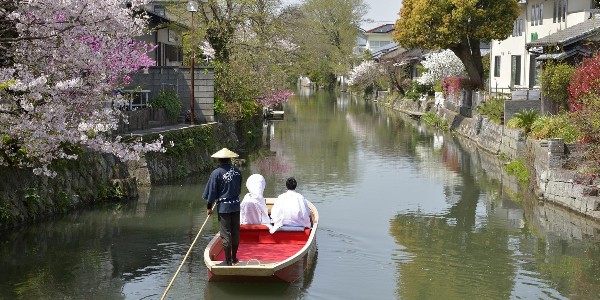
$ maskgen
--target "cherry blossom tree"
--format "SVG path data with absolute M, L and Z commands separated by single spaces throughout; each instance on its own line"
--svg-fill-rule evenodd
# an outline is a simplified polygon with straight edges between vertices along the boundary
M 375 88 L 379 79 L 385 75 L 384 69 L 377 63 L 371 60 L 367 60 L 362 62 L 361 64 L 355 67 L 349 72 L 348 77 L 348 82 L 349 86 L 353 86 L 359 90 L 363 91 L 365 95 L 372 92 Z
M 427 54 L 421 63 L 423 67 L 428 70 L 417 79 L 417 81 L 422 84 L 428 84 L 432 85 L 446 77 L 460 77 L 466 75 L 464 64 L 462 62 L 451 50 L 445 50 Z
M 259 104 L 263 107 L 268 108 L 272 108 L 278 106 L 278 105 L 283 103 L 287 103 L 289 99 L 293 94 L 291 91 L 287 90 L 280 90 L 282 91 L 278 91 L 270 93 L 264 94 L 264 95 L 257 98 L 256 101 Z
M 164 151 L 161 138 L 150 143 L 126 139 L 113 133 L 124 116 L 118 107 L 125 101 L 114 91 L 130 83 L 130 74 L 155 63 L 146 55 L 154 47 L 143 42 L 135 41 L 133 37 L 143 35 L 148 20 L 140 8 L 148 2 L 144 0 L 123 1 L 119 0 L 33 0 L 25 1 L 9 0 L 2 3 L 0 29 L 0 91 L 0 165 L 7 165 L 33 168 L 34 174 L 55 175 L 49 165 L 57 159 L 77 159 L 78 149 L 84 148 L 115 155 L 122 160 L 138 160 L 140 153 L 151 151 Z

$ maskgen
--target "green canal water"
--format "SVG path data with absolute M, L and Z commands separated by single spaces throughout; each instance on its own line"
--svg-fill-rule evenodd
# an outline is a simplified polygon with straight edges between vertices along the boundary
M 208 283 L 202 255 L 205 246 L 218 229 L 215 217 L 211 219 L 171 289 L 168 299 L 600 299 L 600 225 L 528 197 L 493 165 L 499 164 L 495 157 L 478 151 L 467 141 L 434 130 L 404 115 L 349 96 L 324 92 L 299 91 L 285 107 L 285 120 L 265 124 L 263 157 L 252 159 L 243 169 L 245 178 L 254 173 L 262 173 L 267 180 L 266 196 L 274 196 L 285 191 L 284 178 L 293 175 L 298 179 L 298 191 L 315 204 L 320 214 L 316 257 L 302 279 L 291 284 L 275 283 Z M 205 218 L 205 203 L 201 198 L 207 175 L 184 182 L 142 191 L 139 201 L 80 211 L 65 217 L 6 233 L 0 237 L 0 299 L 159 299 Z

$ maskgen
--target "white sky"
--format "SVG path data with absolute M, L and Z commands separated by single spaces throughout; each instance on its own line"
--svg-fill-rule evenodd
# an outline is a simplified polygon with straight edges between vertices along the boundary
M 369 10 L 366 16 L 367 19 L 373 20 L 373 22 L 367 23 L 362 24 L 362 29 L 368 30 L 384 24 L 390 23 L 394 23 L 398 18 L 398 13 L 400 9 L 401 4 L 401 0 L 362 0 L 369 6 Z M 300 0 L 282 0 L 284 4 L 299 3 L 303 2 Z
M 374 21 L 370 23 L 363 24 L 362 29 L 368 30 L 378 26 L 389 23 L 395 23 L 398 18 L 398 13 L 400 9 L 401 4 L 401 0 L 363 0 L 370 7 L 369 11 L 365 17 Z

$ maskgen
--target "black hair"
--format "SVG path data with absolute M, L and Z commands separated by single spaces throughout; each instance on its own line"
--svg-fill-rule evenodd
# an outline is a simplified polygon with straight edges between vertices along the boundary
M 294 177 L 289 177 L 286 181 L 286 186 L 288 190 L 295 190 L 297 186 L 297 183 Z

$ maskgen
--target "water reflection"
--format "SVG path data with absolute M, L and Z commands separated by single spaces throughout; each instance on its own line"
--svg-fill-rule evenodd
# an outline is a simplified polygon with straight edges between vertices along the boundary
M 600 225 L 550 205 L 542 205 L 511 177 L 506 175 L 497 157 L 479 149 L 472 141 L 431 129 L 418 121 L 344 93 L 335 94 L 312 90 L 299 94 L 285 105 L 285 120 L 265 123 L 263 134 L 264 149 L 243 168 L 244 176 L 260 172 L 267 179 L 266 196 L 275 196 L 285 191 L 285 177 L 292 175 L 298 179 L 298 189 L 318 207 L 321 219 L 317 237 L 318 253 L 302 281 L 290 285 L 274 283 L 208 283 L 201 252 L 218 228 L 215 217 L 210 221 L 170 292 L 170 299 L 360 299 L 597 299 L 600 292 Z M 111 205 L 74 213 L 67 217 L 7 233 L 0 237 L 0 299 L 159 299 L 204 220 L 205 202 L 200 200 L 206 178 L 194 178 L 190 182 L 142 190 L 138 202 Z
M 206 286 L 204 293 L 204 299 L 255 299 L 259 300 L 266 299 L 299 299 L 304 298 L 304 294 L 310 287 L 314 277 L 314 273 L 317 262 L 318 250 L 316 253 L 310 257 L 307 262 L 307 268 L 300 279 L 292 283 L 274 282 L 212 282 Z

